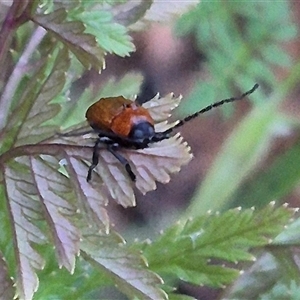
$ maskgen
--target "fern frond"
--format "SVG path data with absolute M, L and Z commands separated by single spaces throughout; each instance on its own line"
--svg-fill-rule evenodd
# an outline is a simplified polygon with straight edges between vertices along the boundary
M 36 15 L 32 16 L 32 21 L 44 28 L 65 45 L 77 58 L 88 70 L 92 67 L 100 71 L 104 65 L 104 52 L 98 45 L 94 36 L 85 32 L 85 27 L 83 23 L 79 21 L 66 21 L 67 13 L 65 9 L 61 8 L 49 14 L 45 15 Z
M 194 284 L 209 285 L 216 287 L 220 287 L 233 281 L 239 275 L 239 271 L 237 267 L 230 267 L 217 265 L 210 263 L 213 260 L 236 263 L 243 261 L 254 261 L 255 257 L 250 253 L 250 249 L 254 247 L 261 247 L 269 245 L 274 237 L 282 231 L 285 225 L 292 216 L 294 211 L 283 206 L 278 208 L 274 208 L 274 202 L 261 210 L 255 210 L 249 209 L 243 210 L 237 209 L 229 210 L 221 214 L 208 214 L 194 218 L 185 222 L 179 222 L 175 225 L 167 230 L 155 241 L 144 247 L 144 254 L 148 261 L 151 269 L 159 273 L 167 273 Z
M 103 236 L 90 234 L 85 236 L 81 244 L 81 248 L 85 257 L 111 277 L 120 290 L 131 298 L 146 299 L 151 299 L 155 300 L 160 299 L 167 299 L 167 294 L 159 287 L 163 282 L 159 276 L 148 269 L 145 261 L 141 255 L 137 251 L 131 250 L 125 246 L 118 236 L 112 233 L 108 236 Z M 99 238 L 102 243 L 102 247 L 99 248 Z

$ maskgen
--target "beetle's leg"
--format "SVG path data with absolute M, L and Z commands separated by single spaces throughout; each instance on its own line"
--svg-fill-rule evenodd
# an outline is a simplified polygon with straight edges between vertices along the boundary
M 90 167 L 89 168 L 87 176 L 87 182 L 89 182 L 91 180 L 92 174 L 93 169 L 98 165 L 99 159 L 99 144 L 102 142 L 101 139 L 97 139 L 97 141 L 95 143 L 93 150 L 92 163 Z
M 134 181 L 136 180 L 136 176 L 133 172 L 129 163 L 125 157 L 124 157 L 119 153 L 116 151 L 121 147 L 118 143 L 113 141 L 112 139 L 105 136 L 101 136 L 99 133 L 99 137 L 96 142 L 94 146 L 93 151 L 92 163 L 88 171 L 87 179 L 88 183 L 91 180 L 92 174 L 93 169 L 98 165 L 99 159 L 99 146 L 102 142 L 102 144 L 106 144 L 107 146 L 108 151 L 115 156 L 124 167 L 128 174 L 131 180 Z
M 133 172 L 129 163 L 128 160 L 115 150 L 118 150 L 119 146 L 119 144 L 115 143 L 113 144 L 107 144 L 107 148 L 109 152 L 113 154 L 125 168 L 131 180 L 134 181 L 136 180 L 136 176 Z

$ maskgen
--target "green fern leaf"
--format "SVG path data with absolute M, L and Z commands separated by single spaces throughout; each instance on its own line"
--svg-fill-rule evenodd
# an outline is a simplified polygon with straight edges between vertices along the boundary
M 102 48 L 107 52 L 116 54 L 120 56 L 128 56 L 130 52 L 135 51 L 135 46 L 131 41 L 131 37 L 127 33 L 126 28 L 122 25 L 114 22 L 111 12 L 107 11 L 96 10 L 92 11 L 85 11 L 80 13 L 72 17 L 76 20 L 80 21 L 85 24 L 86 27 L 85 32 L 92 35 L 96 37 L 97 41 Z
M 43 156 L 43 158 L 32 156 L 22 156 L 5 165 L 4 173 L 7 201 L 10 212 L 10 220 L 13 230 L 13 235 L 16 247 L 15 253 L 18 270 L 16 276 L 17 293 L 21 299 L 31 299 L 38 286 L 38 279 L 35 271 L 44 268 L 44 260 L 38 252 L 33 246 L 33 244 L 43 244 L 48 242 L 49 238 L 53 240 L 59 265 L 64 267 L 70 272 L 74 271 L 75 258 L 79 251 L 79 231 L 70 220 L 75 214 L 76 209 L 70 200 L 75 198 L 73 190 L 70 189 L 69 180 L 64 176 L 59 174 L 52 164 L 58 166 L 58 161 L 49 156 Z M 50 229 L 45 235 L 42 230 L 43 226 L 37 221 L 45 219 Z
M 39 202 L 33 197 L 31 195 L 37 194 L 36 188 L 30 181 L 30 175 L 29 170 L 26 166 L 30 161 L 26 158 L 22 158 L 13 166 L 6 166 L 5 171 L 5 185 L 7 198 L 13 232 L 13 236 L 15 247 L 15 254 L 17 258 L 17 267 L 18 269 L 16 279 L 17 294 L 19 295 L 21 299 L 31 299 L 38 286 L 38 279 L 35 270 L 42 269 L 44 265 L 44 261 L 38 252 L 32 247 L 32 243 L 40 244 L 45 243 L 46 238 L 38 226 L 34 224 L 34 220 L 41 218 L 41 207 Z
M 108 276 L 114 280 L 120 291 L 129 296 L 130 299 L 151 299 L 155 300 L 160 299 L 167 299 L 167 294 L 159 287 L 163 283 L 160 277 L 148 269 L 143 257 L 136 251 L 130 250 L 125 246 L 120 238 L 112 233 L 102 237 L 98 234 L 93 236 L 91 233 L 84 237 L 81 246 L 85 258 L 91 261 L 104 271 Z M 99 247 L 99 240 L 102 245 L 103 246 Z
M 10 142 L 9 141 L 10 146 L 13 144 L 19 146 L 23 144 L 37 143 L 53 134 L 53 131 L 57 131 L 57 126 L 43 124 L 47 121 L 57 115 L 60 109 L 59 105 L 50 103 L 61 91 L 65 85 L 66 72 L 69 66 L 69 59 L 67 51 L 64 49 L 48 56 L 48 62 L 45 61 L 35 73 L 26 87 L 22 96 L 14 110 L 11 113 L 6 129 L 8 133 L 6 135 Z M 50 69 L 47 65 L 47 62 L 51 65 Z
M 284 207 L 275 208 L 273 203 L 260 210 L 256 210 L 248 209 L 243 211 L 239 209 L 230 210 L 222 214 L 218 214 L 201 216 L 185 222 L 180 222 L 169 229 L 151 244 L 145 246 L 144 254 L 148 261 L 151 269 L 157 272 L 161 272 L 175 275 L 180 278 L 195 284 L 204 284 L 219 287 L 231 282 L 239 275 L 239 270 L 232 268 L 209 264 L 211 259 L 237 263 L 241 261 L 252 261 L 255 259 L 249 251 L 250 248 L 269 245 L 274 237 L 281 232 L 284 226 L 288 222 L 292 215 L 293 211 Z
M 66 82 L 66 73 L 70 66 L 70 59 L 66 48 L 62 48 L 57 54 L 50 73 L 44 82 L 38 82 L 39 88 L 32 103 L 33 103 L 27 116 L 23 123 L 17 139 L 17 145 L 21 145 L 24 143 L 37 143 L 49 136 L 49 133 L 57 130 L 57 126 L 52 125 L 52 126 L 44 124 L 44 123 L 53 118 L 60 112 L 60 105 L 51 102 L 62 92 Z
M 52 236 L 56 250 L 57 257 L 60 267 L 64 266 L 69 272 L 73 272 L 75 265 L 75 257 L 79 252 L 79 241 L 80 235 L 79 230 L 69 219 L 76 214 L 75 205 L 72 205 L 70 198 L 74 196 L 69 180 L 63 175 L 57 172 L 56 168 L 50 165 L 57 166 L 58 164 L 57 160 L 50 157 L 43 156 L 44 159 L 31 157 L 30 159 L 31 167 L 33 172 L 34 180 L 42 207 L 44 218 L 47 222 L 49 227 L 51 228 Z M 45 159 L 48 158 L 48 163 Z
M 46 30 L 52 34 L 68 48 L 87 69 L 89 69 L 92 67 L 100 71 L 103 67 L 104 63 L 104 52 L 98 45 L 94 36 L 88 33 L 84 33 L 85 27 L 83 23 L 78 21 L 66 21 L 67 15 L 65 9 L 61 8 L 49 14 L 45 15 L 36 15 L 32 17 L 32 21 L 46 29 Z

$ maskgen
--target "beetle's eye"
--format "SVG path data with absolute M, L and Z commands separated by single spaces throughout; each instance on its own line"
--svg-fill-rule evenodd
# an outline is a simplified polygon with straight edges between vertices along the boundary
M 147 139 L 153 137 L 154 133 L 154 129 L 153 125 L 148 122 L 142 122 L 133 126 L 130 132 L 129 137 L 135 140 L 142 140 Z

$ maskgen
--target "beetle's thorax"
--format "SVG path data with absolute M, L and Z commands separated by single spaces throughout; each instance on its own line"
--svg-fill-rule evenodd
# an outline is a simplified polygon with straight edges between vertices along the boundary
M 133 101 L 131 105 L 124 105 L 122 110 L 113 118 L 111 125 L 111 130 L 116 134 L 134 139 L 137 138 L 139 139 L 144 138 L 150 138 L 154 133 L 154 122 L 152 118 L 147 109 L 143 108 L 144 107 L 138 105 Z

